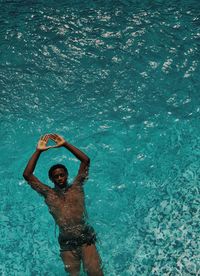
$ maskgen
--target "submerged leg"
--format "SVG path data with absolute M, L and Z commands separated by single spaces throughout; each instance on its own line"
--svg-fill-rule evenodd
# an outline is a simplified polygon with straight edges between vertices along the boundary
M 101 260 L 96 248 L 95 244 L 91 244 L 91 245 L 84 244 L 82 247 L 82 257 L 84 268 L 84 269 L 87 273 L 90 276 L 103 276 L 103 272 L 101 266 Z
M 78 276 L 80 271 L 81 260 L 80 251 L 76 250 L 71 250 L 73 251 L 62 251 L 60 254 L 61 257 L 63 261 L 65 268 L 65 269 L 70 275 L 71 276 Z

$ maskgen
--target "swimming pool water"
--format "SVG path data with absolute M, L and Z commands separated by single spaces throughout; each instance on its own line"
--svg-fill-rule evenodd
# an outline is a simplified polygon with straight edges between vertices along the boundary
M 1 133 L 1 220 L 0 275 L 65 275 L 62 263 L 59 257 L 57 238 L 54 234 L 54 223 L 43 200 L 26 184 L 22 177 L 23 170 L 41 134 L 55 132 L 61 134 L 70 142 L 85 151 L 91 158 L 90 177 L 85 187 L 87 208 L 91 223 L 95 228 L 99 238 L 98 248 L 103 261 L 105 274 L 110 276 L 119 275 L 198 275 L 200 268 L 199 210 L 200 150 L 199 126 L 200 110 L 199 83 L 199 40 L 200 36 L 199 19 L 200 1 L 195 1 L 127 1 L 18 1 L 0 1 L 0 39 Z M 71 181 L 78 170 L 78 161 L 64 149 L 55 149 L 43 153 L 36 169 L 36 175 L 44 182 L 51 186 L 47 176 L 48 168 L 55 163 L 62 162 L 68 167 Z

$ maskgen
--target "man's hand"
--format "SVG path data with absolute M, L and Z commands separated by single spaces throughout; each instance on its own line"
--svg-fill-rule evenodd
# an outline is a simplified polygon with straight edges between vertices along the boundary
M 54 147 L 59 147 L 63 146 L 66 142 L 64 138 L 61 136 L 57 134 L 49 134 L 49 138 L 55 142 L 56 144 L 57 145 L 52 147 L 56 148 Z
M 47 134 L 43 136 L 42 135 L 38 142 L 37 147 L 36 149 L 40 151 L 45 151 L 49 149 L 50 148 L 52 148 L 52 146 L 47 146 L 48 141 L 50 137 L 49 136 L 51 135 Z

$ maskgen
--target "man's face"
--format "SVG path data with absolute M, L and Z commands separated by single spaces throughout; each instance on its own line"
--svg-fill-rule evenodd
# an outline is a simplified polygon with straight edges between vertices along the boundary
M 59 168 L 55 169 L 52 173 L 52 177 L 51 179 L 55 185 L 59 186 L 61 188 L 65 186 L 66 186 L 67 179 L 68 175 L 64 169 L 62 168 Z

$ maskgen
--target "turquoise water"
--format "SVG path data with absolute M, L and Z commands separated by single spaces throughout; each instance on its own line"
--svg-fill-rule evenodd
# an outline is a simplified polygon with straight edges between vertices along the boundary
M 200 1 L 193 1 L 131 1 L 18 1 L 0 1 L 0 40 L 1 134 L 1 220 L 0 275 L 65 275 L 62 262 L 59 257 L 59 249 L 54 230 L 54 223 L 42 198 L 29 187 L 22 178 L 23 170 L 36 145 L 41 134 L 52 132 L 60 133 L 71 143 L 85 151 L 91 158 L 90 177 L 85 187 L 87 208 L 91 223 L 95 228 L 99 238 L 98 248 L 104 264 L 105 275 L 113 276 L 140 275 L 198 275 L 200 268 L 199 254 L 200 250 L 199 225 L 200 135 L 199 122 L 200 114 L 199 75 Z M 74 157 L 64 149 L 55 149 L 42 154 L 35 173 L 44 182 L 51 185 L 46 174 L 50 166 L 58 162 L 66 164 L 70 173 L 70 181 L 76 174 L 78 163 Z

